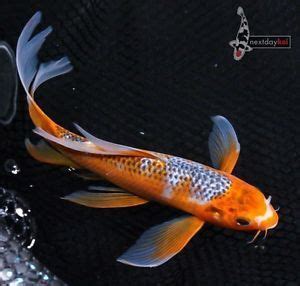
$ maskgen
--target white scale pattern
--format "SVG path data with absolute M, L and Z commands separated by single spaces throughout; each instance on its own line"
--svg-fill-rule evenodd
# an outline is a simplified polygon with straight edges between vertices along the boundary
M 203 165 L 199 163 L 193 162 L 177 157 L 173 157 L 168 160 L 166 168 L 168 179 L 169 185 L 164 193 L 168 196 L 172 196 L 172 189 L 184 180 L 191 182 L 190 185 L 190 192 L 191 198 L 196 200 L 200 203 L 205 203 L 225 193 L 229 189 L 231 185 L 231 181 L 226 177 L 212 170 L 207 168 Z

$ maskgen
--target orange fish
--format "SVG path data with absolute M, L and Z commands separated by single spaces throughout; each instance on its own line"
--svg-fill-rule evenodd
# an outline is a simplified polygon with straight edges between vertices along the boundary
M 40 63 L 37 56 L 38 52 L 46 38 L 52 30 L 51 26 L 32 37 L 32 33 L 41 20 L 41 13 L 37 12 L 30 20 L 24 28 L 19 38 L 17 46 L 17 65 L 20 78 L 27 95 L 30 116 L 36 127 L 34 132 L 44 138 L 36 146 L 26 139 L 26 148 L 34 158 L 45 163 L 69 166 L 75 168 L 88 170 L 92 173 L 118 186 L 113 188 L 103 187 L 89 187 L 90 192 L 83 191 L 75 192 L 63 198 L 82 205 L 97 208 L 130 207 L 154 201 L 174 207 L 188 213 L 183 216 L 155 226 L 144 232 L 134 245 L 118 258 L 119 262 L 142 267 L 154 267 L 162 264 L 181 251 L 193 236 L 201 229 L 205 222 L 211 223 L 223 227 L 244 231 L 256 231 L 255 239 L 259 233 L 275 227 L 278 222 L 278 215 L 270 203 L 271 197 L 266 199 L 262 192 L 257 188 L 232 175 L 231 173 L 238 159 L 240 148 L 236 134 L 228 120 L 221 116 L 216 116 L 212 118 L 214 125 L 209 137 L 209 147 L 213 168 L 202 164 L 174 156 L 159 153 L 112 143 L 97 138 L 90 134 L 79 126 L 75 125 L 81 135 L 70 132 L 52 121 L 41 109 L 34 100 L 34 93 L 39 86 L 46 81 L 56 76 L 69 72 L 73 67 L 66 56 L 59 60 L 45 63 Z

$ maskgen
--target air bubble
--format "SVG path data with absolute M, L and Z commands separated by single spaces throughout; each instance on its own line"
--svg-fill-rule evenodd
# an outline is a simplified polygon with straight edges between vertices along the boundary
M 18 286 L 25 285 L 24 283 L 24 279 L 19 277 L 9 283 L 8 285 L 11 286 Z
M 7 159 L 4 164 L 4 167 L 5 171 L 14 175 L 17 175 L 21 170 L 15 160 L 11 159 Z
M 1 271 L 0 272 L 0 279 L 4 281 L 7 281 L 13 279 L 14 275 L 13 271 L 9 268 L 6 268 Z
M 18 216 L 23 217 L 24 217 L 24 212 L 22 208 L 16 208 L 16 210 L 15 211 Z

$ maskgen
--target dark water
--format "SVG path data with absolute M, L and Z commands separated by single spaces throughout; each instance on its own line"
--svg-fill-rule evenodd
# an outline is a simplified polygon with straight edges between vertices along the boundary
M 249 53 L 239 62 L 234 61 L 229 41 L 235 39 L 240 22 L 236 10 L 239 5 L 243 7 L 249 22 L 250 32 L 254 34 L 292 35 L 292 39 L 299 27 L 294 4 L 287 1 L 166 1 L 99 1 L 86 0 L 76 1 L 2 1 L 0 3 L 0 39 L 6 41 L 13 47 L 22 28 L 35 11 L 42 10 L 44 15 L 44 25 L 52 24 L 55 30 L 43 48 L 41 57 L 46 60 L 66 53 L 76 68 L 72 73 L 52 80 L 38 89 L 37 100 L 45 112 L 62 126 L 74 130 L 72 123 L 76 122 L 98 137 L 114 142 L 176 155 L 209 164 L 207 140 L 211 127 L 210 116 L 220 114 L 226 116 L 234 125 L 241 144 L 241 155 L 233 174 L 262 189 L 266 195 L 271 195 L 274 206 L 280 206 L 280 223 L 263 243 L 247 245 L 252 234 L 236 232 L 207 225 L 196 235 L 182 252 L 163 266 L 153 269 L 138 269 L 118 263 L 114 260 L 127 249 L 145 229 L 179 215 L 178 211 L 153 203 L 134 208 L 98 210 L 81 207 L 62 201 L 59 197 L 87 187 L 89 183 L 75 176 L 66 169 L 44 165 L 33 160 L 26 152 L 23 141 L 27 137 L 37 139 L 32 133 L 33 126 L 28 117 L 24 92 L 20 87 L 16 117 L 10 125 L 0 127 L 0 186 L 17 191 L 29 204 L 36 224 L 35 244 L 30 250 L 39 261 L 69 285 L 191 285 L 299 285 L 299 226 L 299 106 L 297 102 L 296 47 L 289 50 L 256 50 Z M 14 160 L 18 170 L 15 174 L 4 166 L 8 159 Z

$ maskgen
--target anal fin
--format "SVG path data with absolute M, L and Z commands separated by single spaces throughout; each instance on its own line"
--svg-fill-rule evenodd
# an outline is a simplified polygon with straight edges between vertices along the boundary
M 90 187 L 89 190 L 99 191 L 98 192 L 94 192 L 78 191 L 64 197 L 62 199 L 66 200 L 82 205 L 89 207 L 96 208 L 115 208 L 128 207 L 140 205 L 147 203 L 148 201 L 141 198 L 135 195 L 121 189 L 113 187 L 112 188 L 108 187 Z
M 80 168 L 78 165 L 57 151 L 48 144 L 43 140 L 40 140 L 35 146 L 27 137 L 25 140 L 25 145 L 27 150 L 32 157 L 38 161 L 50 164 L 66 166 L 76 168 Z
M 117 259 L 119 262 L 134 266 L 145 267 L 155 267 L 164 263 L 181 251 L 194 235 L 200 230 L 204 223 L 204 222 L 194 216 L 183 216 L 153 227 L 143 233 L 133 246 L 128 249 L 124 254 Z

